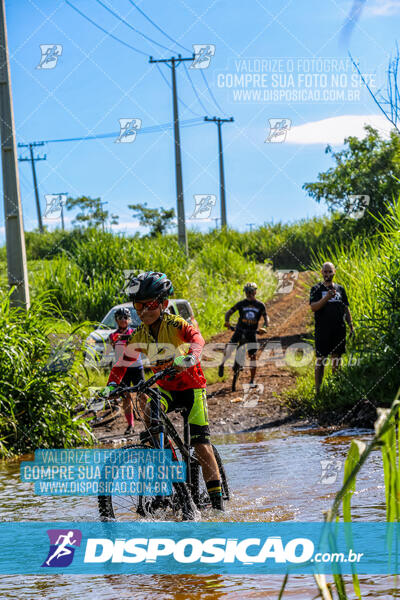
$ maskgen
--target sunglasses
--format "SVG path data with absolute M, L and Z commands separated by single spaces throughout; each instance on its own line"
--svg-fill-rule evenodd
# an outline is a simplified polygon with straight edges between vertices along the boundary
M 145 309 L 149 310 L 153 310 L 157 309 L 160 303 L 158 300 L 152 300 L 148 302 L 134 302 L 134 308 L 139 311 Z

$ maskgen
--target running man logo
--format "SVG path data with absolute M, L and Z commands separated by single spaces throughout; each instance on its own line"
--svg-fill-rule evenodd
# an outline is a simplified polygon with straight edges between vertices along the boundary
M 321 476 L 320 483 L 325 484 L 331 484 L 335 483 L 340 472 L 342 465 L 342 461 L 335 459 L 329 459 L 327 460 L 320 460 L 321 468 L 322 472 Z
M 200 220 L 207 221 L 211 220 L 210 218 L 211 212 L 216 203 L 216 195 L 212 194 L 196 194 L 192 197 L 194 197 L 195 203 L 195 207 L 193 213 L 188 220 Z
M 244 391 L 243 400 L 243 406 L 246 407 L 251 408 L 255 407 L 258 403 L 260 396 L 264 391 L 264 384 L 243 384 L 243 393 Z
M 58 59 L 61 56 L 63 47 L 62 45 L 52 44 L 41 44 L 40 47 L 42 56 L 39 65 L 35 68 L 40 69 L 53 69 L 57 65 Z
M 298 270 L 279 270 L 275 272 L 278 278 L 278 282 L 276 290 L 276 293 L 285 294 L 290 293 L 293 289 L 295 283 L 298 278 Z
M 50 544 L 48 555 L 45 561 L 41 566 L 44 567 L 68 567 L 72 562 L 74 557 L 75 549 L 81 545 L 82 537 L 82 532 L 77 529 L 51 529 L 46 531 L 48 533 Z
M 291 120 L 286 118 L 278 119 L 272 118 L 268 120 L 269 124 L 270 130 L 265 142 L 272 143 L 281 143 L 285 141 L 287 133 L 290 129 L 291 125 Z
M 349 199 L 348 216 L 349 218 L 357 220 L 363 217 L 367 208 L 368 208 L 370 201 L 370 195 L 349 195 Z
M 124 277 L 125 281 L 124 286 L 122 292 L 128 295 L 135 295 L 138 291 L 140 287 L 140 281 L 135 281 L 136 277 L 144 271 L 137 269 L 132 270 L 124 270 Z
M 195 57 L 193 61 L 189 68 L 194 69 L 203 69 L 208 68 L 212 57 L 215 55 L 215 45 L 211 44 L 192 44 Z
M 51 219 L 56 219 L 60 218 L 61 214 L 61 210 L 63 206 L 65 206 L 67 199 L 67 194 L 45 194 L 46 208 L 42 218 Z
M 132 143 L 136 139 L 137 131 L 141 129 L 142 120 L 137 118 L 130 119 L 124 118 L 119 119 L 120 129 L 120 133 L 119 137 L 114 141 L 117 143 Z

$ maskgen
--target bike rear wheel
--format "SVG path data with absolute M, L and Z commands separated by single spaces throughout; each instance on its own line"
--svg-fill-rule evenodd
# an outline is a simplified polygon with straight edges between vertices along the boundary
M 172 495 L 166 496 L 148 495 L 150 496 L 136 495 L 129 496 L 123 495 L 98 495 L 98 508 L 101 521 L 109 521 L 113 520 L 124 521 L 130 521 L 144 518 L 154 520 L 160 519 L 165 521 L 170 515 L 175 520 L 193 520 L 195 517 L 195 508 L 187 485 L 183 482 L 173 482 L 173 486 Z M 150 446 L 142 445 L 131 445 L 123 447 L 126 449 L 135 449 L 148 450 Z
M 190 462 L 191 482 L 191 493 L 194 501 L 199 510 L 209 507 L 211 503 L 202 474 L 199 462 L 193 457 Z M 230 493 L 227 479 L 224 467 L 219 453 L 216 447 L 212 445 L 213 452 L 219 469 L 222 489 L 222 497 L 227 502 L 230 498 Z

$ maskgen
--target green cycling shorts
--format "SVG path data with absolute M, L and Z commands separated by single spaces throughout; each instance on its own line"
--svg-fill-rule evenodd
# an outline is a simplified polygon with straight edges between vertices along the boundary
M 201 388 L 173 391 L 166 390 L 158 386 L 156 386 L 161 395 L 161 402 L 167 413 L 173 411 L 184 409 L 188 412 L 188 422 L 190 426 L 190 434 L 192 444 L 201 443 L 210 444 L 210 433 L 208 420 L 207 399 L 206 388 Z M 150 398 L 146 401 L 150 403 Z

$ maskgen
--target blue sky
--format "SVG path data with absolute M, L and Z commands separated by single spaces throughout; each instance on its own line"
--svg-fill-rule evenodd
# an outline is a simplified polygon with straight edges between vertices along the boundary
M 347 57 L 349 49 L 376 88 L 383 83 L 389 57 L 395 46 L 400 5 L 392 0 L 369 0 L 347 43 L 340 39 L 340 32 L 353 2 L 338 0 L 271 1 L 206 0 L 202 3 L 187 0 L 138 0 L 137 5 L 173 39 L 192 51 L 192 44 L 213 44 L 216 51 L 204 73 L 221 111 L 213 102 L 199 69 L 188 69 L 204 108 L 199 104 L 182 64 L 177 71 L 179 97 L 187 106 L 180 104 L 181 122 L 203 116 L 233 116 L 236 122 L 223 125 L 228 224 L 243 231 L 252 223 L 291 221 L 325 213 L 326 209 L 307 196 L 301 186 L 332 165 L 332 159 L 323 152 L 328 142 L 339 149 L 346 135 L 361 135 L 364 121 L 373 123 L 385 134 L 389 129 L 366 91 L 360 86 Z M 115 36 L 147 54 L 139 54 L 94 27 L 63 0 L 6 0 L 8 34 L 17 142 L 59 139 L 119 131 L 119 118 L 141 118 L 143 129 L 172 121 L 171 91 L 155 66 L 148 63 L 148 55 L 165 59 L 177 54 L 191 55 L 166 37 L 141 15 L 129 0 L 101 0 L 128 23 L 170 50 L 153 45 L 114 17 L 97 0 L 70 0 L 77 8 Z M 168 130 L 138 135 L 133 143 L 115 143 L 115 138 L 63 143 L 50 143 L 39 150 L 48 160 L 36 163 L 42 211 L 45 207 L 45 194 L 67 192 L 71 195 L 100 196 L 110 211 L 120 215 L 119 231 L 134 232 L 138 226 L 126 205 L 146 201 L 150 207 L 176 207 L 173 133 Z M 217 129 L 213 123 L 181 128 L 183 175 L 186 217 L 190 216 L 194 207 L 193 194 L 215 194 L 218 202 L 210 216 L 219 217 Z M 30 163 L 22 162 L 19 167 L 25 230 L 37 227 Z M 53 69 L 38 69 L 41 44 L 61 44 L 62 53 Z M 269 119 L 283 121 L 288 131 L 267 141 L 270 132 Z M 0 239 L 4 239 L 4 215 L 0 215 Z M 170 83 L 170 70 L 163 65 L 159 66 Z M 210 227 L 209 221 L 198 225 L 203 231 Z M 301 101 L 295 99 L 296 92 L 304 95 Z M 68 227 L 74 215 L 67 213 Z

